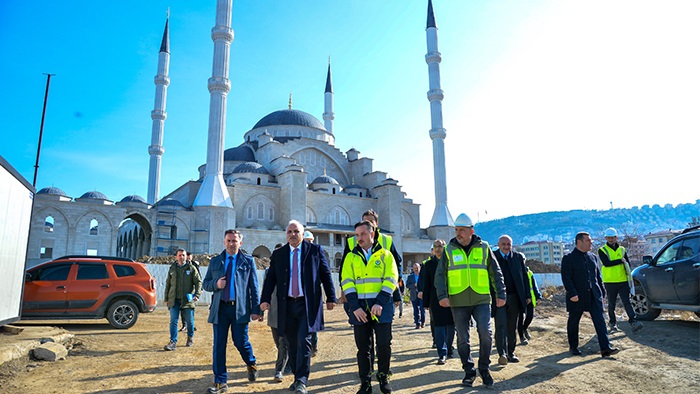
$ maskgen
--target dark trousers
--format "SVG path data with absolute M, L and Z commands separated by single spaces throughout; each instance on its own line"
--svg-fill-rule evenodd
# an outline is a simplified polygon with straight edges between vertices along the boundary
M 369 322 L 362 324 L 353 326 L 355 342 L 358 350 L 357 357 L 359 376 L 362 381 L 371 379 L 370 371 L 373 360 L 371 354 L 372 340 L 375 336 L 375 347 L 377 359 L 378 373 L 388 375 L 390 368 L 392 329 L 391 323 L 379 323 L 371 319 Z
M 528 328 L 532 321 L 534 316 L 534 307 L 532 303 L 527 305 L 525 313 L 521 313 L 518 319 L 518 333 L 521 339 L 525 338 L 524 333 Z
M 305 299 L 302 297 L 295 299 L 287 298 L 286 303 L 286 331 L 285 335 L 288 345 L 288 351 L 291 368 L 296 381 L 300 381 L 305 385 L 307 384 L 310 371 L 311 343 L 311 336 L 308 331 L 308 319 L 306 310 Z
M 476 323 L 479 340 L 479 350 L 478 369 L 488 369 L 490 362 L 490 354 L 492 346 L 491 315 L 491 304 L 480 304 L 480 305 L 461 307 L 451 307 L 456 330 L 458 353 L 459 353 L 463 369 L 468 372 L 473 371 L 475 365 L 471 355 L 470 338 L 470 323 L 473 317 Z
M 517 342 L 517 321 L 522 312 L 520 300 L 517 294 L 507 294 L 505 309 L 506 311 L 506 322 L 507 356 L 513 356 Z
M 590 304 L 591 304 L 589 313 L 593 322 L 601 351 L 604 350 L 610 349 L 610 344 L 605 323 L 604 314 L 602 304 L 593 299 L 593 295 L 591 294 L 588 296 L 591 297 Z M 579 323 L 584 311 L 582 310 L 578 310 L 574 311 L 570 311 L 567 323 L 567 336 L 570 349 L 578 349 L 579 341 Z
M 436 348 L 437 348 L 438 357 L 446 357 L 448 353 L 451 353 L 453 348 L 455 333 L 455 326 L 453 325 L 439 326 L 434 326 L 431 321 L 431 327 L 434 327 Z
M 418 326 L 419 325 L 423 325 L 425 322 L 425 311 L 423 307 L 423 300 L 418 298 L 415 299 L 417 300 L 412 300 L 413 311 L 414 319 L 414 324 Z
M 248 323 L 240 324 L 236 322 L 236 316 L 235 305 L 221 303 L 219 307 L 218 318 L 218 323 L 213 325 L 213 360 L 212 367 L 215 378 L 215 383 L 227 383 L 226 349 L 227 345 L 229 328 L 234 345 L 237 349 L 246 365 L 256 365 L 256 360 L 248 336 Z
M 496 349 L 499 356 L 507 356 L 507 338 L 506 334 L 507 330 L 507 316 L 506 307 L 504 306 L 502 307 L 496 307 L 494 315 L 494 333 L 495 331 L 494 340 Z
M 274 343 L 277 349 L 277 357 L 275 365 L 275 372 L 283 372 L 287 364 L 288 360 L 288 345 L 285 337 L 280 337 L 277 328 L 271 327 L 271 331 Z
M 631 305 L 630 298 L 630 290 L 628 282 L 621 282 L 619 283 L 604 283 L 607 295 L 607 301 L 609 320 L 610 323 L 617 323 L 617 318 L 615 312 L 618 294 L 619 295 L 628 317 L 630 323 L 636 321 L 636 315 Z

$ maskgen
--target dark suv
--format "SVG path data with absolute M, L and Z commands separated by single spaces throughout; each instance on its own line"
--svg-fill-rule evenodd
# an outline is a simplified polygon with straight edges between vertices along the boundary
M 687 229 L 681 234 L 670 240 L 654 257 L 648 256 L 643 257 L 643 265 L 635 269 L 632 273 L 636 293 L 630 300 L 639 320 L 652 320 L 659 316 L 662 309 L 683 310 L 691 311 L 700 317 L 700 225 Z
M 147 313 L 156 310 L 156 286 L 155 279 L 146 268 L 144 264 L 126 258 L 94 256 L 65 256 L 28 269 L 26 273 L 22 307 L 22 319 L 99 319 L 106 318 L 113 327 L 123 329 L 132 327 L 137 321 L 139 312 Z

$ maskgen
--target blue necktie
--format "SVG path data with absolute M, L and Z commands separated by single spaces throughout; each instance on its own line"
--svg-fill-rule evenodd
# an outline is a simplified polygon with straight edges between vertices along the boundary
M 234 262 L 233 261 L 233 256 L 229 256 L 228 260 L 228 264 L 225 276 L 226 280 L 226 284 L 223 290 L 222 300 L 226 301 L 230 301 L 235 300 L 234 283 L 233 284 L 232 274 Z

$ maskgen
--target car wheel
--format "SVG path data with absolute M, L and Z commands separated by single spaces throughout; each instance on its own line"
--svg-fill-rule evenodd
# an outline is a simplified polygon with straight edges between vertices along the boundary
M 631 296 L 630 301 L 636 315 L 637 319 L 642 320 L 649 321 L 653 320 L 659 316 L 661 312 L 661 309 L 652 308 L 648 299 L 643 289 L 639 286 L 635 286 L 635 295 Z
M 121 329 L 127 329 L 133 326 L 138 319 L 139 311 L 137 307 L 133 302 L 126 300 L 118 300 L 111 305 L 108 311 L 107 318 L 109 322 L 114 328 Z

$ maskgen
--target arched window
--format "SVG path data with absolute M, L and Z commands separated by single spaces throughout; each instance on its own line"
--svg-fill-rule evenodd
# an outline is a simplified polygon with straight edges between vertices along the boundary
M 50 215 L 45 218 L 44 228 L 45 232 L 47 232 L 52 233 L 54 230 L 54 218 Z
M 310 223 L 317 223 L 317 219 L 316 215 L 312 209 L 310 209 L 307 205 L 306 214 L 306 220 L 307 224 Z
M 257 180 L 257 185 L 261 185 L 261 178 L 258 177 Z
M 328 216 L 328 224 L 345 225 L 349 225 L 349 217 L 346 211 L 340 207 L 336 205 L 330 212 Z
M 254 215 L 254 208 L 251 206 L 250 205 L 247 209 L 247 219 L 252 220 Z
M 262 201 L 257 203 L 257 219 L 259 220 L 263 220 L 264 218 L 264 204 Z
M 334 188 L 332 188 L 332 194 L 336 194 L 336 189 Z
M 89 235 L 98 235 L 98 221 L 95 219 L 90 220 Z

